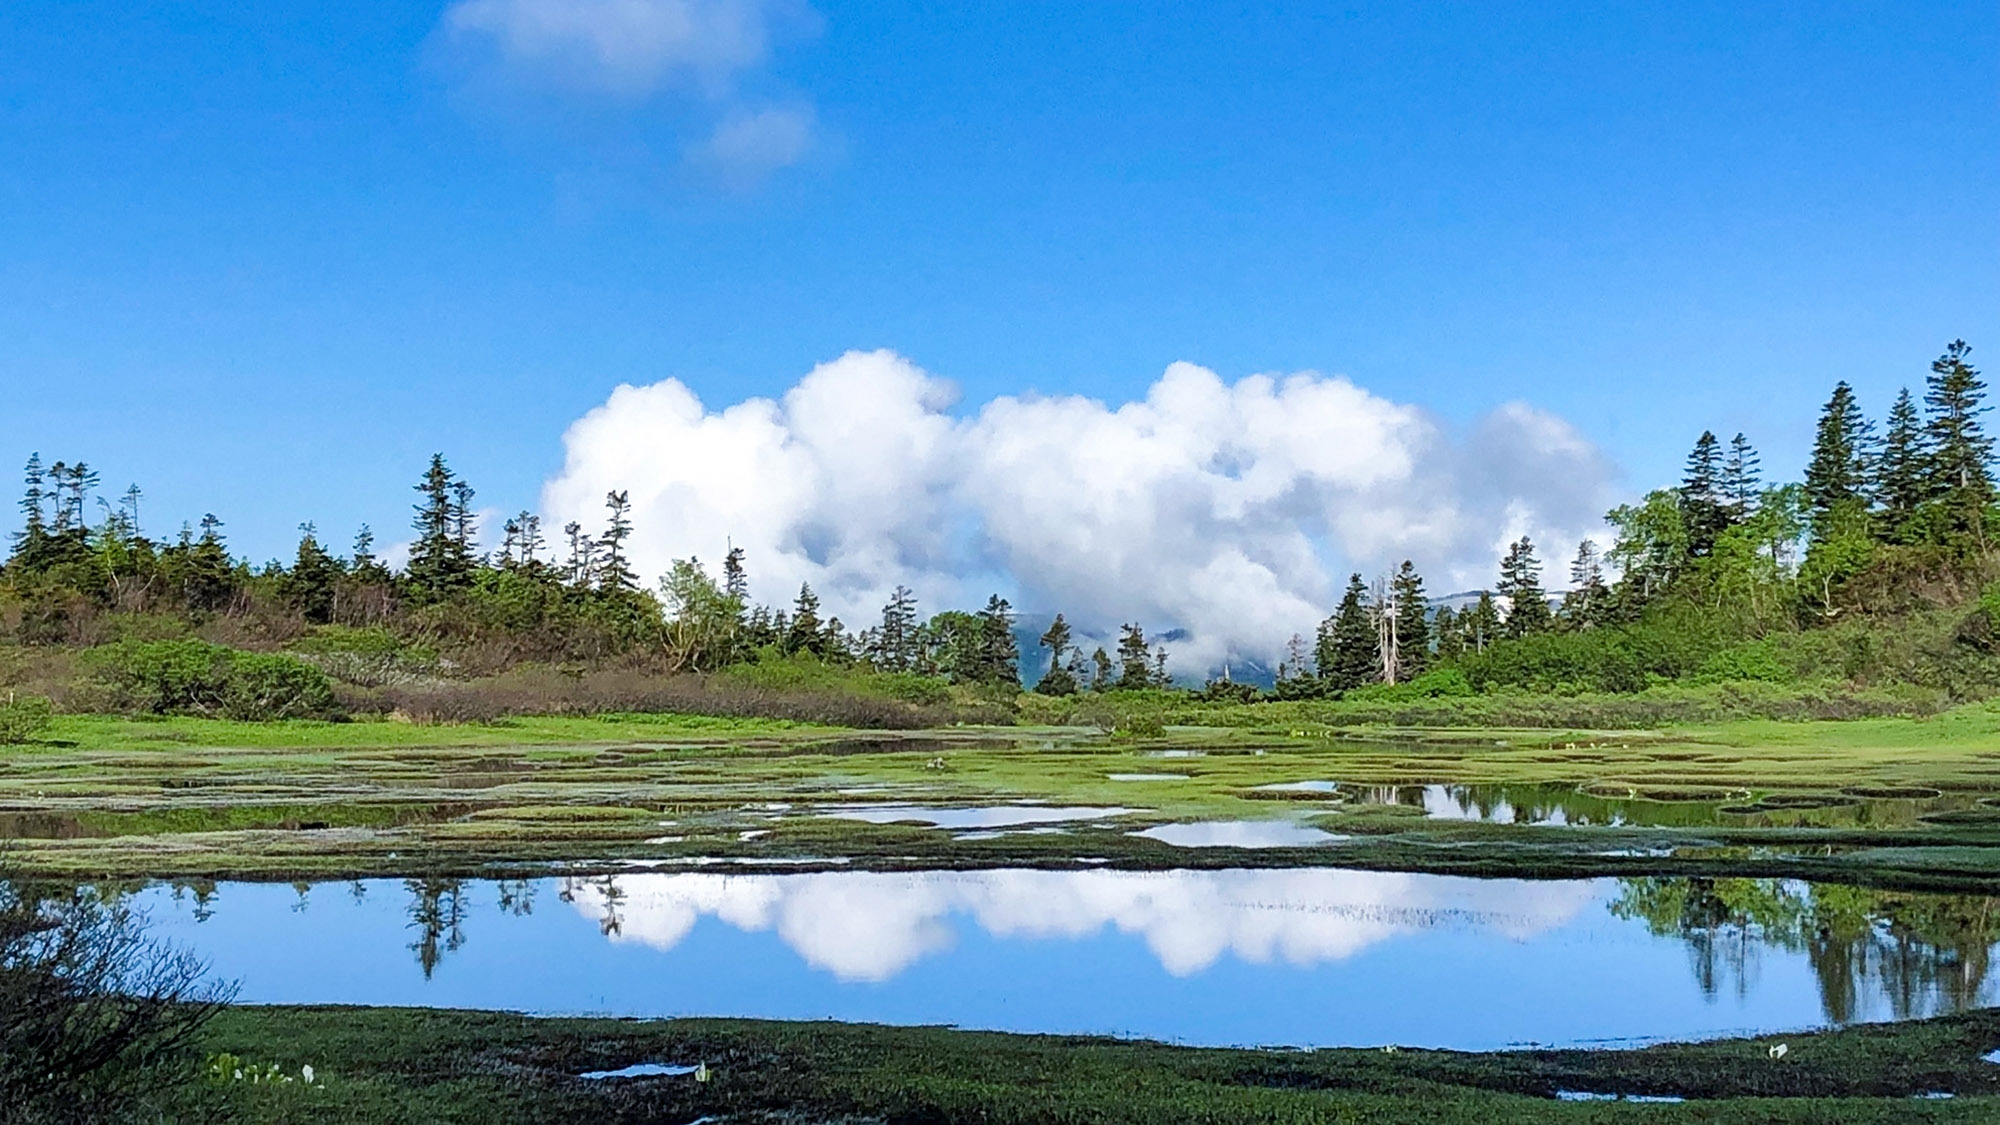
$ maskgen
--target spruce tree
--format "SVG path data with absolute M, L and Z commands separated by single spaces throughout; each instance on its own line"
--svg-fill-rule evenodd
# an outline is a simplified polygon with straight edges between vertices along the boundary
M 1480 653 L 1501 634 L 1501 619 L 1496 605 L 1490 592 L 1482 591 L 1473 607 L 1462 616 L 1460 626 L 1464 647 L 1475 653 Z
M 638 585 L 637 578 L 628 561 L 625 545 L 632 532 L 629 495 L 627 491 L 615 490 L 607 493 L 605 505 L 610 514 L 607 529 L 600 541 L 602 553 L 597 569 L 598 589 L 608 592 L 621 593 L 635 591 Z
M 919 620 L 915 596 L 908 587 L 898 584 L 884 608 L 881 622 L 875 632 L 873 657 L 877 666 L 886 671 L 913 671 L 917 662 Z
M 1913 396 L 1905 387 L 1899 394 L 1888 415 L 1882 447 L 1876 460 L 1873 485 L 1876 502 L 1881 510 L 1884 529 L 1892 540 L 1904 540 L 1910 534 L 1918 511 L 1929 495 L 1931 458 L 1927 439 Z
M 1410 560 L 1405 560 L 1390 581 L 1389 589 L 1394 608 L 1393 626 L 1396 643 L 1396 681 L 1405 682 L 1422 675 L 1431 663 L 1431 635 L 1429 601 L 1424 590 L 1423 581 Z
M 20 506 L 24 517 L 22 530 L 13 536 L 13 556 L 11 561 L 20 566 L 31 569 L 39 566 L 43 547 L 48 535 L 45 507 L 48 494 L 45 488 L 46 475 L 38 452 L 31 454 L 24 468 L 25 490 Z
M 1844 381 L 1837 383 L 1818 420 L 1812 453 L 1804 479 L 1815 539 L 1824 538 L 1829 529 L 1829 521 L 1837 508 L 1864 506 L 1870 485 L 1872 426 L 1861 410 L 1850 385 Z
M 318 542 L 314 525 L 309 522 L 300 525 L 301 536 L 293 567 L 284 575 L 281 588 L 289 605 L 309 623 L 324 624 L 333 621 L 338 583 L 343 574 L 339 563 Z
M 1464 631 L 1458 616 L 1449 605 L 1439 608 L 1432 623 L 1433 631 L 1437 639 L 1435 653 L 1436 660 L 1441 663 L 1448 663 L 1463 655 L 1466 645 Z
M 825 641 L 822 622 L 819 615 L 820 601 L 807 583 L 802 583 L 788 625 L 784 633 L 783 650 L 788 654 L 808 653 L 816 655 L 822 654 Z
M 1071 647 L 1072 631 L 1062 614 L 1058 613 L 1039 641 L 1040 646 L 1050 649 L 1050 662 L 1048 670 L 1035 687 L 1036 692 L 1044 695 L 1061 696 L 1073 694 L 1079 689 L 1074 674 L 1066 662 L 1066 653 Z
M 1343 691 L 1379 680 L 1381 673 L 1379 643 L 1376 625 L 1372 618 L 1368 590 L 1359 573 L 1354 573 L 1333 616 L 1322 626 L 1320 651 L 1316 653 L 1321 678 L 1334 690 Z
M 1515 638 L 1546 631 L 1551 627 L 1553 620 L 1548 601 L 1540 582 L 1540 566 L 1529 538 L 1525 536 L 1510 546 L 1501 563 L 1500 578 L 1495 590 L 1509 601 L 1509 610 L 1504 623 L 1505 635 Z
M 1114 685 L 1114 664 L 1112 659 L 1102 646 L 1097 646 L 1091 657 L 1091 687 L 1094 692 L 1103 692 L 1111 689 Z
M 747 576 L 745 565 L 745 552 L 743 548 L 732 545 L 727 549 L 723 563 L 723 588 L 725 595 L 734 600 L 740 605 L 748 605 Z
M 467 537 L 469 518 L 462 510 L 462 501 L 469 498 L 469 489 L 460 489 L 461 483 L 447 466 L 441 454 L 434 454 L 421 481 L 415 487 L 421 496 L 412 525 L 417 533 L 404 574 L 412 593 L 422 600 L 436 600 L 470 584 L 473 565 Z
M 1570 569 L 1571 589 L 1562 602 L 1562 618 L 1573 628 L 1586 628 L 1602 623 L 1609 608 L 1611 593 L 1604 579 L 1601 555 L 1595 542 L 1587 538 L 1580 542 Z
M 1928 473 L 1931 495 L 1942 500 L 1950 534 L 1973 535 L 1983 540 L 1984 516 L 1994 492 L 1990 469 L 1994 445 L 1978 417 L 1990 409 L 1982 404 L 1986 389 L 1977 369 L 1967 362 L 1971 349 L 1963 340 L 1954 340 L 1932 366 L 1925 397 L 1928 416 L 1925 427 L 1929 450 Z
M 1126 690 L 1139 690 L 1151 686 L 1150 650 L 1141 625 L 1134 623 L 1122 625 L 1118 651 L 1119 674 L 1115 687 Z
M 1157 645 L 1154 649 L 1151 678 L 1153 687 L 1160 689 L 1166 689 L 1172 687 L 1172 680 L 1168 668 L 1169 653 L 1163 645 Z
M 1729 514 L 1721 490 L 1721 480 L 1724 467 L 1720 445 L 1713 432 L 1704 430 L 1688 456 L 1683 481 L 1678 491 L 1681 508 L 1688 532 L 1690 554 L 1703 557 L 1711 552 L 1716 538 L 1729 522 Z
M 1018 688 L 1020 683 L 1018 644 L 1012 633 L 1014 618 L 1009 601 L 996 594 L 990 595 L 988 604 L 977 614 L 979 633 L 976 677 L 979 681 Z
M 1755 511 L 1761 487 L 1760 472 L 1760 458 L 1743 433 L 1738 432 L 1731 440 L 1718 483 L 1718 488 L 1729 523 L 1741 523 Z

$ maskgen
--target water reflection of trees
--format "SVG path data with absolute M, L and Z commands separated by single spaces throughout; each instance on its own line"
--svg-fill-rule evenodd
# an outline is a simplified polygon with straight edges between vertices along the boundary
M 418 931 L 418 938 L 408 947 L 416 954 L 426 980 L 430 979 L 445 953 L 457 951 L 464 943 L 463 923 L 465 915 L 462 880 L 429 878 L 405 880 L 405 886 L 411 896 L 407 927 Z
M 1980 1006 L 1995 941 L 2000 941 L 2000 899 L 1985 896 L 1918 894 L 1781 879 L 1623 878 L 1621 895 L 1610 907 L 1615 916 L 1643 921 L 1654 934 L 1680 937 L 1688 943 L 1691 966 L 1701 988 L 1711 996 L 1729 986 L 1746 992 L 1757 972 L 1763 948 L 1804 952 L 1818 983 L 1823 1008 L 1830 1022 L 1845 1023 L 1862 1018 L 1870 996 L 1880 996 L 1892 1018 L 1904 1019 Z

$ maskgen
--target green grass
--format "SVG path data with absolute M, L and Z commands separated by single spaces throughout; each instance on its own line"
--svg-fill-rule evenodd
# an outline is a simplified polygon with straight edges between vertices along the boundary
M 842 1024 L 711 1020 L 538 1019 L 503 1013 L 400 1009 L 241 1007 L 227 1011 L 207 1030 L 203 1047 L 294 1073 L 311 1063 L 318 1085 L 257 1087 L 241 1084 L 205 1091 L 209 1112 L 246 1121 L 385 1122 L 687 1122 L 705 1115 L 721 1121 L 1043 1122 L 1433 1122 L 1439 1125 L 1547 1122 L 1988 1122 L 2000 1117 L 2000 1069 L 1978 1058 L 2000 1044 L 2000 1012 L 1830 1032 L 1617 1051 L 1456 1052 L 1355 1050 L 1292 1051 L 1197 1049 L 1146 1042 Z M 573 1075 L 649 1061 L 708 1065 L 710 1081 L 677 1077 L 586 1083 Z M 1564 1103 L 1553 1099 L 1558 1090 L 1685 1096 L 1685 1104 Z M 1913 1100 L 1927 1091 L 1954 1093 L 1949 1101 Z M 1781 1041 L 1788 1053 L 1773 1060 L 1769 1048 Z
M 320 722 L 316 721 L 249 722 L 177 716 L 138 718 L 96 715 L 57 716 L 40 743 L 69 743 L 93 749 L 167 749 L 187 746 L 261 748 L 388 748 L 622 742 L 658 735 L 702 734 L 731 735 L 829 729 L 787 720 L 671 714 L 609 714 L 587 717 L 518 717 L 483 723 L 425 725 L 391 721 Z M 0 747 L 0 755 L 21 750 L 17 747 Z

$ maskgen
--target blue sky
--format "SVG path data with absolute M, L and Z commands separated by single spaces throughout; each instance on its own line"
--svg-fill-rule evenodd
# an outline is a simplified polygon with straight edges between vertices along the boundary
M 1771 467 L 1794 471 L 1832 381 L 1851 379 L 1875 413 L 1955 335 L 2000 371 L 2000 10 L 1992 4 L 1233 4 L 1171 14 L 1153 4 L 991 5 L 693 0 L 757 22 L 762 46 L 697 41 L 675 56 L 508 53 L 491 20 L 450 22 L 445 3 L 16 3 L 0 11 L 0 460 L 87 457 L 112 484 L 143 483 L 154 528 L 213 509 L 252 556 L 288 553 L 296 521 L 313 518 L 339 542 L 363 519 L 398 537 L 409 485 L 429 451 L 442 448 L 496 507 L 527 507 L 561 463 L 563 429 L 619 385 L 678 377 L 713 406 L 782 391 L 846 349 L 890 348 L 961 387 L 968 405 L 1030 390 L 1135 399 L 1176 359 L 1222 375 L 1318 369 L 1465 427 L 1498 404 L 1520 399 L 1568 420 L 1644 487 L 1671 473 L 1699 429 L 1749 430 Z M 763 112 L 796 128 L 731 148 L 710 138 Z

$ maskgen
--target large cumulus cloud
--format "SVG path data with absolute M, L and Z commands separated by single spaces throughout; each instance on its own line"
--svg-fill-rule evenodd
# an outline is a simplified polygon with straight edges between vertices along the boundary
M 566 466 L 544 489 L 549 518 L 597 524 L 606 490 L 630 489 L 637 526 L 632 551 L 644 573 L 660 573 L 672 559 L 696 554 L 713 563 L 732 542 L 748 551 L 756 596 L 784 601 L 806 581 L 851 625 L 866 624 L 898 582 L 913 586 L 931 609 L 973 604 L 998 587 L 1025 610 L 1062 611 L 1099 633 L 1127 620 L 1183 632 L 1175 654 L 1187 673 L 1230 657 L 1268 660 L 1325 614 L 1350 569 L 1371 575 L 1410 557 L 1438 592 L 1487 584 L 1504 543 L 1528 533 L 1557 561 L 1596 524 L 1610 499 L 1611 466 L 1595 446 L 1561 419 L 1522 403 L 1505 404 L 1457 435 L 1420 407 L 1389 401 L 1335 375 L 1250 376 L 1231 383 L 1191 363 L 1171 365 L 1140 401 L 1114 405 L 1079 396 L 1004 396 L 955 414 L 953 388 L 890 351 L 854 352 L 817 367 L 782 397 L 709 408 L 678 380 L 618 390 L 568 430 Z

